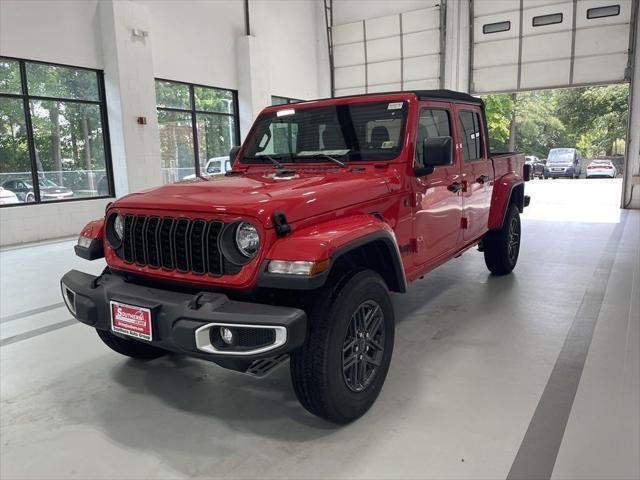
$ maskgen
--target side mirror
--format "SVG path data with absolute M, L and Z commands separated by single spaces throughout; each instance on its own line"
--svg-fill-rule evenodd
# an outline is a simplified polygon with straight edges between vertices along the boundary
M 234 161 L 240 149 L 240 146 L 235 146 L 231 148 L 229 155 L 229 159 L 231 163 Z
M 443 136 L 441 137 L 435 137 L 425 138 L 423 142 L 423 166 L 414 169 L 415 175 L 419 177 L 424 176 L 433 172 L 435 166 L 444 166 L 452 164 L 452 136 Z

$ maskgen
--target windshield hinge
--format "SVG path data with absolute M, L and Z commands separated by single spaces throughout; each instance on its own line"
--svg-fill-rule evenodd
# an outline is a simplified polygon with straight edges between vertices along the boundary
M 279 211 L 273 212 L 273 221 L 276 233 L 279 235 L 285 235 L 291 232 L 291 227 L 288 222 L 284 213 Z

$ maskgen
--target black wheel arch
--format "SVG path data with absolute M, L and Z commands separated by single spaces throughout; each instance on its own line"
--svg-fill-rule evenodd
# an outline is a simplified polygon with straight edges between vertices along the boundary
M 518 209 L 519 213 L 523 214 L 524 208 L 528 203 L 525 198 L 524 190 L 525 184 L 523 180 L 512 185 L 510 190 L 509 197 L 504 207 L 504 210 L 502 214 L 502 220 L 498 229 L 498 230 L 503 228 L 509 207 L 511 204 L 515 204 Z

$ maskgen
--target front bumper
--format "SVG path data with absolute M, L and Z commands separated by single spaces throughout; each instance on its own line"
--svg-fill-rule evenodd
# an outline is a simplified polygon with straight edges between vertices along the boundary
M 607 169 L 590 169 L 592 170 L 587 170 L 586 177 L 609 177 L 614 178 L 615 174 L 613 170 Z
M 104 274 L 97 277 L 72 269 L 61 278 L 62 293 L 71 312 L 78 321 L 102 330 L 111 330 L 111 301 L 133 305 L 150 309 L 153 334 L 152 344 L 157 347 L 214 362 L 224 367 L 244 371 L 256 360 L 275 356 L 287 353 L 301 346 L 306 338 L 306 315 L 301 309 L 230 300 L 225 294 L 205 292 L 196 295 L 149 287 L 126 282 L 124 278 L 113 274 Z M 273 336 L 264 344 L 229 348 L 217 346 L 210 338 L 210 331 L 219 326 L 225 326 L 246 332 L 273 330 Z M 122 337 L 135 341 L 146 341 L 127 337 Z
M 575 175 L 575 171 L 572 169 L 568 169 L 570 170 L 560 171 L 551 171 L 549 170 L 545 171 L 545 176 L 548 177 L 552 178 L 563 177 L 572 177 Z

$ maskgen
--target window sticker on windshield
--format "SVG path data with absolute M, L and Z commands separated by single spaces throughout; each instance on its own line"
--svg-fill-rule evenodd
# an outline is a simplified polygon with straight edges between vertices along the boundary
M 387 109 L 390 110 L 394 110 L 401 109 L 403 105 L 403 102 L 392 102 L 394 103 L 389 103 Z
M 387 140 L 389 141 L 385 141 L 381 144 L 381 148 L 385 149 L 394 148 L 395 146 L 395 142 L 391 140 Z
M 322 154 L 327 155 L 331 155 L 338 156 L 347 154 L 351 150 L 347 149 L 341 149 L 337 150 L 326 150 L 304 151 L 297 152 L 297 156 L 313 156 Z
M 286 110 L 281 110 L 276 112 L 277 117 L 279 117 L 291 115 L 295 114 L 295 110 L 293 109 L 288 109 Z

